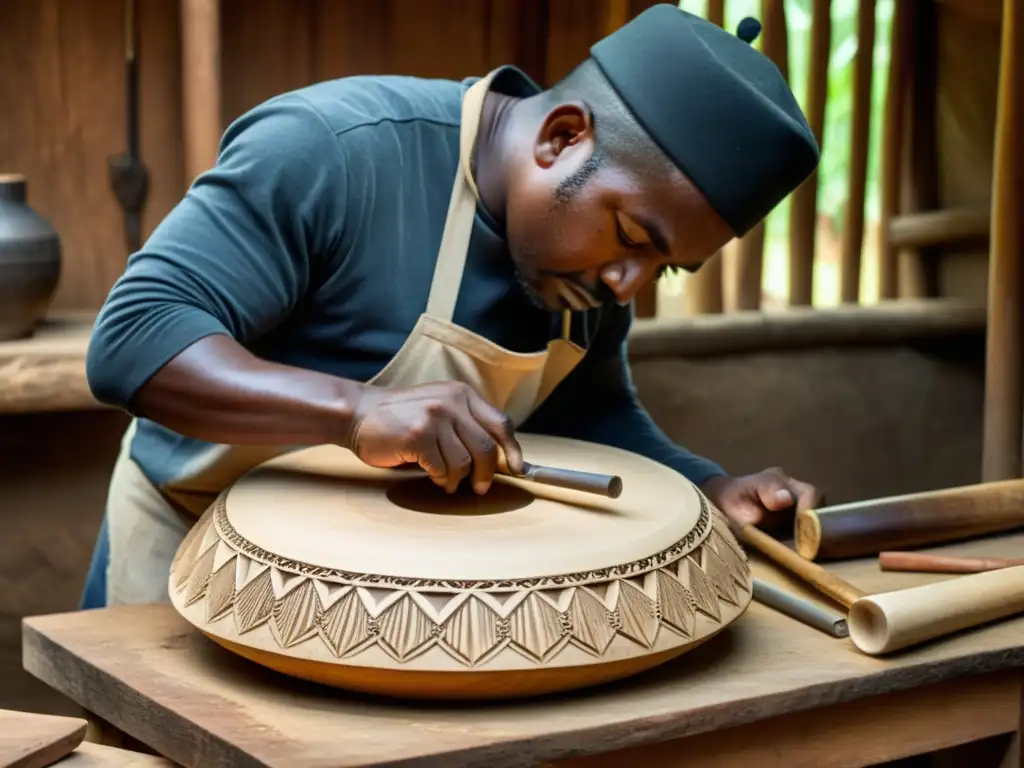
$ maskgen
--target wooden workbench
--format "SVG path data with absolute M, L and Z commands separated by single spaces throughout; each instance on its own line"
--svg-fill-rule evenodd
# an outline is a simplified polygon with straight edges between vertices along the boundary
M 637 678 L 600 689 L 527 702 L 492 705 L 436 705 L 392 703 L 296 682 L 239 659 L 201 636 L 168 606 L 133 606 L 26 619 L 24 634 L 24 664 L 33 674 L 105 720 L 182 766 L 271 766 L 285 768 L 338 768 L 354 766 L 558 766 L 576 768 L 603 766 L 741 766 L 760 762 L 777 766 L 858 766 L 941 749 L 1005 733 L 1009 747 L 1002 766 L 1021 766 L 1020 745 L 1024 618 L 1011 619 L 882 659 L 862 655 L 846 640 L 834 639 L 754 603 L 743 618 L 715 640 L 676 661 Z M 836 564 L 835 570 L 869 591 L 893 589 L 955 576 L 880 573 L 873 560 Z M 1024 533 L 933 550 L 1006 556 L 1024 551 Z M 756 575 L 772 582 L 792 584 L 766 565 L 756 563 Z

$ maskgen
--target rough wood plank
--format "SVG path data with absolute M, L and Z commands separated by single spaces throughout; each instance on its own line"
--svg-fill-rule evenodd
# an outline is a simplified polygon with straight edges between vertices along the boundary
M 84 740 L 87 724 L 83 719 L 45 715 L 0 709 L 0 768 L 46 768 L 72 752 Z
M 320 768 L 329 754 L 332 767 L 387 765 L 503 766 L 589 755 L 691 736 L 769 718 L 1024 665 L 1024 619 L 1004 621 L 886 658 L 871 658 L 857 652 L 848 640 L 835 640 L 756 603 L 736 625 L 708 644 L 646 675 L 591 691 L 522 702 L 491 705 L 425 705 L 393 703 L 299 683 L 243 661 L 201 636 L 168 606 L 131 606 L 26 619 L 24 630 L 24 664 L 30 672 L 97 714 L 181 765 L 236 764 Z M 880 572 L 874 560 L 843 563 L 843 576 L 871 591 L 936 581 L 939 575 Z M 1007 554 L 1021 546 L 1024 536 L 989 540 L 988 547 Z M 757 575 L 785 584 L 785 576 L 757 564 Z
M 890 345 L 984 333 L 986 308 L 969 303 L 952 300 L 905 301 L 875 305 L 822 308 L 799 307 L 773 313 L 745 312 L 703 316 L 677 320 L 637 321 L 631 330 L 629 341 L 629 358 L 718 356 L 783 349 L 807 349 L 819 352 L 824 347 Z
M 633 764 L 671 768 L 699 765 L 703 768 L 732 768 L 736 766 L 759 766 L 763 768 L 858 768 L 933 752 L 1016 731 L 1019 724 L 1020 680 L 1000 673 L 962 679 L 760 721 L 686 739 L 550 764 L 552 768 L 616 768 Z M 880 713 L 886 726 L 879 728 Z
M 0 414 L 76 410 L 101 407 L 92 395 L 85 377 L 85 360 L 93 318 L 92 314 L 56 315 L 44 323 L 33 337 L 16 341 L 0 343 Z
M 59 768 L 175 768 L 176 764 L 165 758 L 117 748 L 87 742 L 83 742 L 75 751 L 59 763 Z

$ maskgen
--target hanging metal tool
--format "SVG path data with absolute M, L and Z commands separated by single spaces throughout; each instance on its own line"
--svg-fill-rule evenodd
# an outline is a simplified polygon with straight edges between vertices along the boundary
M 111 187 L 123 211 L 125 236 L 130 254 L 141 248 L 141 216 L 148 194 L 149 173 L 140 157 L 138 127 L 139 122 L 138 107 L 138 73 L 136 53 L 138 41 L 138 24 L 136 14 L 136 0 L 125 0 L 125 23 L 126 149 L 124 153 L 107 158 Z

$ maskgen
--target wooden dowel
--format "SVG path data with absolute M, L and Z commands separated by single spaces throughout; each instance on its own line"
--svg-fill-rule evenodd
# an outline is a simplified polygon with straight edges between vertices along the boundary
M 813 284 L 817 219 L 818 171 L 816 170 L 792 193 L 789 221 L 789 306 L 811 306 L 813 302 Z M 827 100 L 827 90 L 831 40 L 831 0 L 813 0 L 811 34 L 810 66 L 807 95 L 807 118 L 812 131 L 822 149 Z
M 888 497 L 797 512 L 795 524 L 795 549 L 807 560 L 841 559 L 874 555 L 882 551 L 921 547 L 1013 530 L 1024 526 L 1024 479 L 1019 479 Z
M 837 638 L 848 637 L 848 628 L 846 618 L 819 605 L 760 580 L 753 579 L 753 599 L 811 627 Z
M 1024 612 L 1024 566 L 962 576 L 926 585 L 866 597 L 852 606 L 848 618 L 851 639 L 858 649 L 869 655 L 885 654 Z
M 988 207 L 965 207 L 961 208 L 907 214 L 894 217 L 889 221 L 888 230 L 889 244 L 895 248 L 918 248 L 930 246 L 954 244 L 964 242 L 987 242 L 989 238 L 991 214 Z
M 850 160 L 848 175 L 848 189 L 841 242 L 840 265 L 840 299 L 847 303 L 858 303 L 860 296 L 860 278 L 864 228 L 864 213 L 870 128 L 871 98 L 875 36 L 875 0 L 860 0 L 858 7 L 857 28 L 857 51 L 854 58 L 853 96 Z
M 1024 558 L 986 558 L 947 556 L 913 552 L 887 551 L 879 553 L 878 560 L 880 569 L 886 571 L 924 572 L 961 574 L 976 573 L 1016 566 L 1024 565 Z
M 222 132 L 221 111 L 220 44 L 220 0 L 181 0 L 182 86 L 183 140 L 186 185 L 190 185 L 196 177 L 214 165 Z
M 622 480 L 618 476 L 537 465 L 524 462 L 524 471 L 522 475 L 508 475 L 532 482 L 615 498 L 622 494 Z
M 1022 410 L 1022 347 L 1024 343 L 1023 276 L 1021 262 L 1024 249 L 1024 151 L 1021 138 L 1024 133 L 1024 25 L 1024 0 L 1004 0 L 996 126 L 988 287 L 988 320 L 983 439 L 983 480 L 998 480 L 1021 476 L 1024 432 L 1024 414 Z
M 818 565 L 802 557 L 796 552 L 752 525 L 736 526 L 737 537 L 743 542 L 800 578 L 808 584 L 848 609 L 858 598 L 865 596 L 864 592 Z

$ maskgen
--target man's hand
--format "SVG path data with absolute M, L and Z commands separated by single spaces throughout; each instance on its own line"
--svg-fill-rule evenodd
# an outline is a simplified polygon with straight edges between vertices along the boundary
M 739 477 L 713 477 L 705 483 L 702 490 L 712 503 L 731 519 L 740 525 L 750 524 L 770 528 L 791 520 L 791 513 L 820 505 L 822 497 L 819 491 L 810 485 L 787 476 L 781 468 L 771 468 L 758 473 Z
M 498 446 L 502 449 L 508 469 L 515 474 L 521 472 L 523 460 L 510 418 L 485 400 L 469 386 L 460 382 L 445 381 L 404 388 L 389 389 L 367 386 L 359 395 L 346 447 L 371 466 L 389 468 L 405 464 L 417 464 L 440 486 L 452 494 L 463 479 L 471 474 L 473 488 L 479 495 L 487 491 L 498 468 Z

